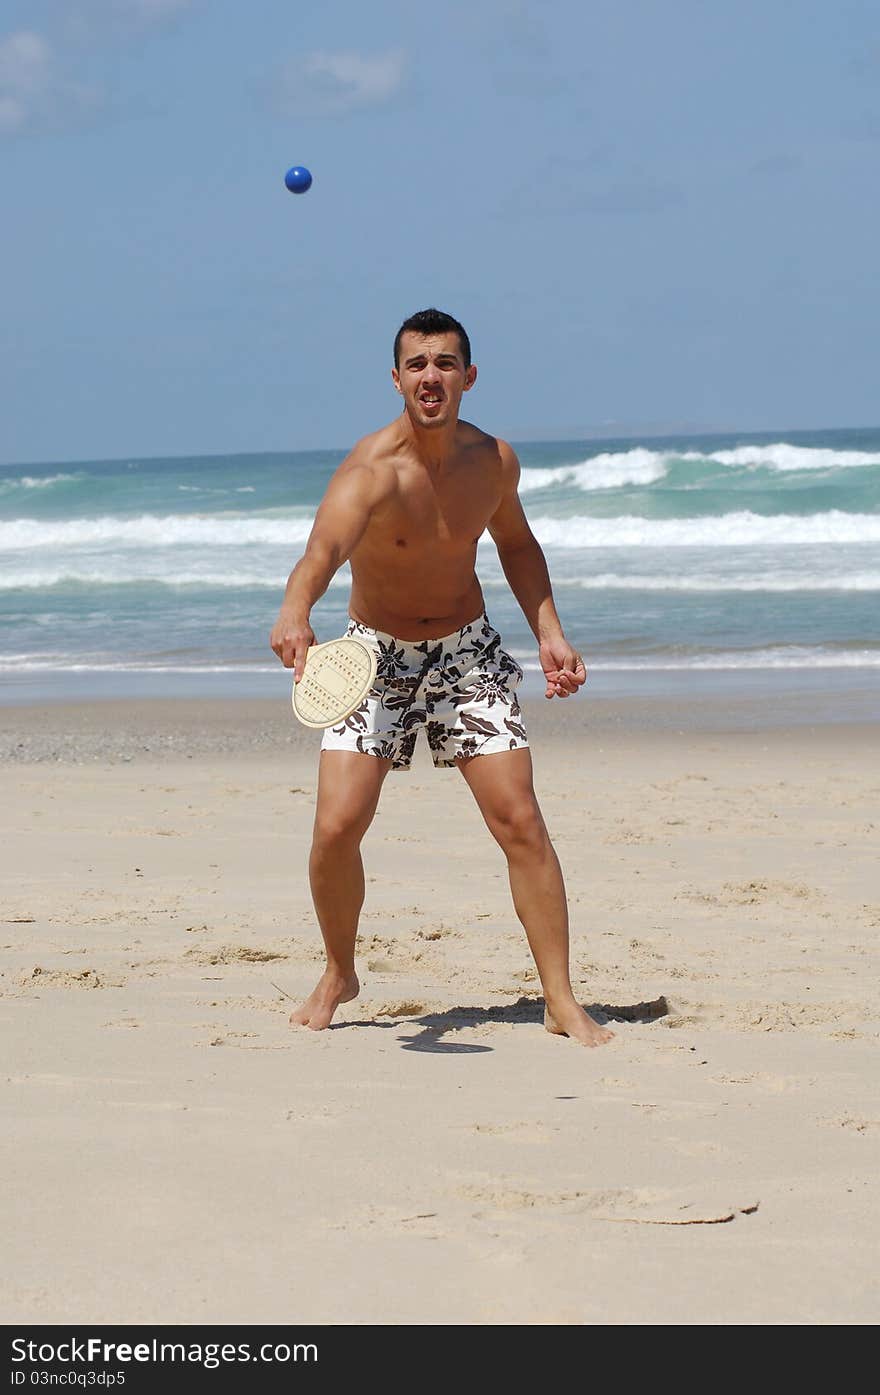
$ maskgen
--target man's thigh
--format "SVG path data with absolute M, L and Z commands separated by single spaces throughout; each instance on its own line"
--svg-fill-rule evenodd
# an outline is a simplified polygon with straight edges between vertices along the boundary
M 530 749 L 522 748 L 514 750 L 460 759 L 457 763 L 483 814 L 490 819 L 494 816 L 506 818 L 511 809 L 538 808 L 533 782 L 533 770 Z
M 357 752 L 326 750 L 320 754 L 315 826 L 327 832 L 365 832 L 374 816 L 383 783 L 392 766 L 391 760 Z

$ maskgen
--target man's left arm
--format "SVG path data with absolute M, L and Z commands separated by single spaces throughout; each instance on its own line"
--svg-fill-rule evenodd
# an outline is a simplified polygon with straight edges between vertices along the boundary
M 504 574 L 539 644 L 540 662 L 546 678 L 546 697 L 566 697 L 574 693 L 585 682 L 586 672 L 583 660 L 566 639 L 555 605 L 545 557 L 527 522 L 518 493 L 520 467 L 515 453 L 507 443 L 498 441 L 502 467 L 502 498 L 487 527 L 495 543 Z

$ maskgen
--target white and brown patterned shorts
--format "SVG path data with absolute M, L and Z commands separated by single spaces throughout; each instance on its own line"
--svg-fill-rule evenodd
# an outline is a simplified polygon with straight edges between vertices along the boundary
M 344 722 L 325 730 L 321 750 L 347 750 L 393 760 L 392 770 L 409 771 L 419 729 L 424 728 L 435 767 L 451 767 L 459 759 L 528 747 L 528 741 L 515 691 L 523 676 L 521 666 L 502 648 L 500 636 L 484 615 L 449 636 L 421 641 L 403 641 L 350 620 L 346 633 L 373 647 L 377 655 L 377 677 L 373 688 L 365 700 Z

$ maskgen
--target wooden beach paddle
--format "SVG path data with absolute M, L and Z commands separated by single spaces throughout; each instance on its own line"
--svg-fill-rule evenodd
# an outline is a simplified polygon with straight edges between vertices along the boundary
M 304 671 L 299 683 L 294 683 L 292 694 L 293 711 L 300 722 L 311 728 L 325 728 L 341 722 L 359 706 L 372 688 L 376 676 L 377 662 L 374 650 L 356 638 L 346 636 L 309 648 Z

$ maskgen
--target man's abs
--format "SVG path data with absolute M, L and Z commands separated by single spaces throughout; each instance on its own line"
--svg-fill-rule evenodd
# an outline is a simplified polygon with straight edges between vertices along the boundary
M 369 627 L 408 641 L 446 636 L 470 623 L 484 612 L 482 591 L 472 564 L 465 575 L 433 574 L 426 568 L 403 569 L 393 567 L 382 577 L 370 573 L 365 574 L 352 563 L 352 588 L 349 610 L 352 617 Z

